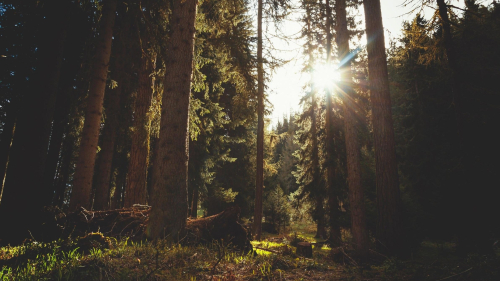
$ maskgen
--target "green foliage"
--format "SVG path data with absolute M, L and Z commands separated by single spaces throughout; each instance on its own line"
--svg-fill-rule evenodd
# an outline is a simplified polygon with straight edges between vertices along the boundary
M 252 241 L 253 246 L 265 249 L 257 250 L 255 254 L 243 254 L 232 249 L 231 245 L 222 241 L 203 246 L 183 246 L 176 244 L 166 244 L 162 239 L 156 243 L 145 242 L 133 242 L 126 240 L 111 240 L 112 246 L 108 249 L 94 249 L 82 255 L 77 247 L 76 243 L 65 241 L 46 243 L 29 242 L 21 246 L 0 248 L 0 280 L 211 280 L 297 280 L 301 278 L 311 278 L 357 280 L 373 279 L 378 280 L 438 280 L 452 276 L 456 280 L 474 280 L 495 281 L 500 277 L 499 256 L 470 255 L 465 259 L 458 259 L 453 254 L 454 244 L 444 246 L 451 252 L 444 254 L 435 251 L 440 245 L 426 241 L 422 246 L 423 251 L 416 254 L 412 260 L 384 259 L 380 261 L 380 256 L 373 256 L 374 260 L 367 264 L 358 266 L 348 265 L 334 260 L 330 253 L 331 249 L 314 247 L 312 259 L 304 259 L 294 253 L 293 241 L 304 241 L 299 234 L 281 242 L 259 241 Z
M 281 188 L 279 184 L 272 190 L 265 193 L 268 195 L 264 198 L 263 207 L 263 213 L 266 218 L 266 222 L 270 222 L 280 233 L 280 227 L 286 227 L 287 223 L 289 226 L 291 217 L 290 215 L 292 208 L 291 204 L 288 197 Z
M 44 243 L 31 242 L 18 247 L 8 247 L 2 248 L 0 257 L 10 257 L 7 261 L 7 265 L 3 265 L 0 278 L 2 280 L 77 280 L 76 272 L 79 268 L 80 260 L 82 256 L 77 252 L 78 248 L 71 249 L 72 246 L 59 241 L 46 244 Z
M 465 13 L 453 16 L 452 35 L 457 54 L 459 84 L 454 86 L 443 41 L 442 31 L 436 20 L 427 21 L 418 15 L 413 21 L 405 23 L 400 46 L 393 46 L 390 51 L 389 69 L 393 99 L 393 110 L 400 163 L 402 196 L 407 216 L 408 241 L 416 247 L 422 239 L 430 238 L 448 241 L 464 229 L 468 229 L 472 236 L 483 232 L 483 238 L 474 238 L 483 241 L 492 235 L 498 228 L 488 216 L 498 211 L 497 205 L 490 199 L 494 194 L 486 187 L 499 180 L 493 172 L 499 164 L 495 159 L 500 155 L 499 147 L 489 141 L 493 138 L 491 129 L 500 118 L 497 106 L 500 102 L 496 87 L 491 82 L 499 79 L 500 58 L 494 46 L 500 42 L 499 32 L 500 22 L 495 14 L 499 7 L 487 8 L 468 0 Z M 461 114 L 463 119 L 462 132 L 458 135 L 457 114 Z M 467 187 L 459 181 L 469 177 Z M 455 100 L 460 100 L 462 107 L 456 108 Z M 470 206 L 466 212 L 460 213 L 465 205 Z
M 236 175 L 250 178 L 250 152 L 255 141 L 251 139 L 251 130 L 249 126 L 255 117 L 252 101 L 255 80 L 251 73 L 253 58 L 250 51 L 251 26 L 245 1 L 202 1 L 199 6 L 196 24 L 195 65 L 190 113 L 190 143 L 189 184 L 190 194 L 198 192 L 209 215 L 223 210 L 228 203 L 236 200 L 245 213 L 250 212 L 246 204 L 239 204 L 247 200 L 252 187 L 247 181 L 233 179 Z M 243 171 L 238 173 L 225 173 L 233 169 L 237 169 Z

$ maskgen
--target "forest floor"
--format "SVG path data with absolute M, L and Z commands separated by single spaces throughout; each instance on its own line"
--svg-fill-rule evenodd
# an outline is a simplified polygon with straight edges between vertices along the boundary
M 294 244 L 299 241 L 320 242 L 313 238 L 315 229 L 309 225 L 293 225 L 289 234 L 281 235 L 265 234 L 262 242 L 252 241 L 256 254 L 245 254 L 234 250 L 229 243 L 220 242 L 197 247 L 187 246 L 131 242 L 126 239 L 120 240 L 106 238 L 99 234 L 94 236 L 90 244 L 100 247 L 93 248 L 83 241 L 63 241 L 48 243 L 28 242 L 21 246 L 0 248 L 0 280 L 223 280 L 227 281 L 236 280 L 431 280 L 435 281 L 478 280 L 500 280 L 500 253 L 494 257 L 471 255 L 466 258 L 458 258 L 454 253 L 454 245 L 450 243 L 423 242 L 419 250 L 412 259 L 406 260 L 390 259 L 375 253 L 368 262 L 359 263 L 350 257 L 347 250 L 335 251 L 325 246 L 313 247 L 313 258 L 304 258 L 296 255 Z

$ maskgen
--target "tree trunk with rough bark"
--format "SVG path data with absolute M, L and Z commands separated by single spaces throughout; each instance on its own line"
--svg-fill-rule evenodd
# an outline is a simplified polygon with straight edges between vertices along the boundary
M 115 150 L 115 145 L 117 133 L 117 128 L 119 124 L 118 118 L 119 118 L 121 96 L 123 92 L 123 80 L 117 80 L 119 85 L 117 88 L 110 90 L 108 104 L 106 112 L 106 116 L 107 116 L 102 135 L 102 142 L 100 154 L 96 162 L 96 172 L 94 177 L 95 181 L 95 195 L 93 209 L 98 210 L 107 210 L 110 206 L 110 183 L 112 170 L 113 158 Z
M 357 106 L 354 98 L 354 94 L 352 86 L 352 81 L 351 62 L 349 56 L 350 51 L 349 44 L 349 37 L 347 25 L 346 0 L 337 0 L 336 4 L 337 30 L 337 44 L 339 61 L 344 62 L 339 67 L 341 78 L 339 82 L 340 95 L 343 101 L 345 129 L 345 136 L 349 193 L 350 208 L 351 214 L 351 231 L 354 239 L 355 249 L 360 256 L 366 257 L 368 253 L 369 242 L 368 233 L 366 226 L 366 222 L 364 200 L 364 192 L 361 180 L 361 174 L 360 153 L 358 141 L 358 136 L 356 128 L 356 110 Z
M 120 112 L 120 106 L 123 94 L 125 90 L 125 80 L 123 77 L 123 71 L 124 63 L 121 61 L 125 59 L 124 47 L 122 44 L 120 54 L 115 59 L 114 67 L 115 73 L 110 73 L 117 78 L 115 78 L 119 85 L 114 89 L 110 89 L 107 99 L 105 108 L 106 112 L 106 119 L 102 134 L 102 138 L 101 151 L 99 152 L 99 156 L 96 162 L 96 172 L 94 177 L 95 193 L 93 209 L 98 210 L 107 210 L 110 206 L 110 188 L 112 169 L 113 159 L 115 151 L 115 146 L 117 135 L 117 131 L 120 124 L 119 120 Z
M 116 15 L 117 0 L 107 0 L 103 2 L 103 9 L 96 48 L 96 53 L 92 69 L 93 75 L 90 82 L 89 93 L 82 136 L 76 168 L 69 208 L 70 211 L 74 211 L 80 206 L 90 210 L 91 204 L 91 194 L 96 155 L 98 143 L 101 121 L 104 95 L 111 50 L 114 23 Z
M 262 224 L 263 201 L 262 197 L 264 180 L 263 165 L 264 137 L 264 75 L 263 71 L 262 42 L 262 21 L 263 5 L 262 0 L 258 0 L 258 20 L 257 57 L 257 63 L 258 85 L 257 102 L 258 100 L 257 111 L 258 116 L 257 135 L 256 180 L 255 202 L 254 207 L 254 218 L 253 233 L 256 240 L 261 240 Z
M 166 60 L 166 69 L 163 94 L 160 127 L 160 135 L 157 145 L 157 153 L 153 167 L 150 223 L 147 228 L 147 237 L 151 240 L 166 238 L 170 241 L 178 241 L 185 227 L 188 213 L 187 185 L 188 177 L 189 146 L 189 113 L 191 81 L 193 66 L 194 38 L 195 34 L 195 20 L 198 0 L 174 0 L 172 8 L 171 29 L 171 36 L 167 45 L 168 53 Z
M 377 207 L 378 211 L 377 228 L 377 244 L 380 250 L 387 254 L 396 255 L 403 253 L 402 243 L 404 239 L 402 235 L 401 216 L 401 203 L 398 173 L 395 149 L 395 144 L 391 105 L 384 38 L 384 32 L 380 4 L 380 0 L 364 0 L 366 31 L 368 42 L 367 46 L 370 96 L 371 102 L 376 168 Z
M 326 88 L 326 113 L 325 117 L 326 141 L 326 154 L 327 184 L 328 197 L 330 221 L 330 230 L 329 239 L 332 246 L 338 246 L 341 242 L 341 237 L 339 221 L 340 212 L 338 198 L 338 191 L 335 190 L 335 173 L 334 154 L 335 148 L 334 141 L 333 122 L 332 120 L 333 116 L 332 99 L 330 90 Z M 326 50 L 327 54 L 326 64 L 330 64 L 332 35 L 330 30 L 332 25 L 331 20 L 332 15 L 331 12 L 330 1 L 326 0 L 326 22 L 327 44 Z
M 153 92 L 153 86 L 151 74 L 154 70 L 154 65 L 153 58 L 148 57 L 144 52 L 141 58 L 141 64 L 139 74 L 139 88 L 135 102 L 134 119 L 134 131 L 132 137 L 132 142 L 127 177 L 124 207 L 130 207 L 134 204 L 139 204 L 143 205 L 147 203 L 147 172 L 149 164 L 150 138 L 151 119 L 149 114 Z

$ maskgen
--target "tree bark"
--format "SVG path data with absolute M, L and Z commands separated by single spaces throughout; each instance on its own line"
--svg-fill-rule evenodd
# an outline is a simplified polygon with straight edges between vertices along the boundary
M 390 96 L 384 38 L 384 32 L 380 4 L 380 0 L 364 0 L 366 31 L 368 42 L 367 46 L 370 94 L 374 140 L 376 168 L 377 207 L 378 211 L 377 228 L 377 236 L 379 249 L 388 254 L 402 254 L 402 243 L 403 239 L 401 225 L 401 203 L 395 147 L 394 132 L 391 108 L 391 100 Z
M 339 69 L 341 75 L 339 83 L 340 95 L 343 101 L 344 113 L 346 150 L 350 208 L 351 214 L 351 230 L 354 240 L 355 248 L 360 256 L 366 257 L 368 253 L 369 242 L 366 224 L 363 187 L 361 181 L 361 174 L 360 153 L 356 128 L 356 103 L 354 99 L 354 92 L 352 88 L 352 81 L 351 62 L 349 56 L 350 51 L 349 44 L 349 37 L 347 25 L 346 0 L 337 0 L 336 4 L 337 30 L 337 44 L 339 61 L 341 62 Z
M 75 210 L 80 206 L 90 210 L 91 204 L 91 195 L 93 176 L 101 122 L 103 102 L 112 43 L 113 30 L 116 13 L 117 0 L 106 0 L 103 4 L 103 9 L 96 49 L 96 54 L 92 70 L 95 75 L 91 78 L 84 125 L 79 153 L 74 179 L 69 209 L 71 211 Z
M 95 195 L 93 209 L 98 210 L 107 210 L 110 206 L 110 184 L 112 168 L 113 158 L 115 150 L 115 145 L 117 133 L 117 128 L 119 124 L 120 102 L 124 86 L 122 84 L 124 80 L 118 80 L 119 85 L 117 88 L 110 90 L 106 116 L 107 116 L 102 135 L 102 142 L 100 154 L 96 162 L 95 187 Z
M 126 189 L 124 207 L 130 207 L 134 204 L 139 204 L 143 205 L 147 203 L 147 172 L 149 164 L 150 136 L 151 119 L 149 113 L 151 105 L 153 90 L 152 79 L 150 75 L 154 69 L 154 64 L 151 58 L 143 53 L 141 59 L 141 64 L 139 74 L 139 87 L 135 103 L 134 118 L 134 131 L 132 137 L 132 143 L 131 147 Z
M 341 242 L 341 237 L 339 221 L 340 212 L 338 198 L 338 193 L 335 189 L 335 175 L 334 152 L 335 151 L 332 115 L 333 111 L 331 93 L 329 89 L 326 89 L 326 113 L 325 117 L 326 141 L 326 159 L 327 181 L 327 185 L 330 219 L 330 235 L 329 239 L 332 246 L 338 246 Z M 331 12 L 330 1 L 326 0 L 326 22 L 327 44 L 326 48 L 327 56 L 326 62 L 328 66 L 331 62 L 331 49 L 332 35 L 330 30 L 332 25 L 331 20 L 332 15 Z
M 254 211 L 254 221 L 253 232 L 256 240 L 261 240 L 263 203 L 262 198 L 264 178 L 263 167 L 264 134 L 264 75 L 263 71 L 262 42 L 262 19 L 263 5 L 262 0 L 258 0 L 258 24 L 257 53 L 257 60 L 258 86 L 257 101 L 258 99 L 257 112 L 258 116 L 257 135 L 256 180 L 255 202 Z
M 323 239 L 328 237 L 327 236 L 325 219 L 324 202 L 323 204 L 324 197 L 320 196 L 316 196 L 315 210 L 317 231 L 315 237 Z
M 185 227 L 188 213 L 187 194 L 189 150 L 189 113 L 191 81 L 193 66 L 193 61 L 195 26 L 195 20 L 198 0 L 174 0 L 172 9 L 171 30 L 171 36 L 167 45 L 168 53 L 166 60 L 166 69 L 163 94 L 160 127 L 160 137 L 157 143 L 157 155 L 153 166 L 152 187 L 150 223 L 147 228 L 147 237 L 151 240 L 166 238 L 171 241 L 178 241 Z
M 110 185 L 112 169 L 113 159 L 115 151 L 115 146 L 119 122 L 121 98 L 125 90 L 123 74 L 123 70 L 124 64 L 121 62 L 125 57 L 122 45 L 122 50 L 115 60 L 115 69 L 116 81 L 118 81 L 118 87 L 110 90 L 106 108 L 106 119 L 102 134 L 102 141 L 100 154 L 96 162 L 96 173 L 94 177 L 95 191 L 95 195 L 93 209 L 98 210 L 107 210 L 110 206 Z

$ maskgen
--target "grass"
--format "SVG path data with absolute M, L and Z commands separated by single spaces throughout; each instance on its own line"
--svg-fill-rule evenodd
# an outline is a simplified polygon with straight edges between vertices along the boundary
M 437 243 L 429 241 L 422 243 L 421 248 L 412 259 L 404 261 L 396 259 L 380 259 L 356 266 L 336 260 L 329 247 L 317 247 L 313 249 L 313 259 L 308 259 L 297 256 L 291 242 L 295 238 L 313 242 L 311 230 L 297 228 L 293 234 L 276 237 L 267 236 L 265 241 L 252 241 L 253 246 L 264 249 L 249 254 L 245 254 L 234 249 L 230 245 L 218 242 L 202 246 L 186 246 L 144 242 L 135 243 L 127 240 L 119 240 L 110 239 L 106 247 L 101 244 L 91 244 L 98 248 L 83 249 L 81 241 L 60 241 L 49 243 L 30 242 L 21 246 L 0 248 L 0 280 L 190 280 L 345 280 L 463 280 L 500 280 L 500 258 L 475 255 L 471 255 L 466 259 L 459 259 L 454 254 L 454 245 L 450 243 Z
M 210 245 L 194 247 L 187 247 L 179 245 L 154 244 L 147 242 L 135 243 L 124 241 L 113 241 L 111 249 L 91 249 L 87 254 L 83 254 L 75 244 L 60 246 L 66 242 L 60 242 L 46 244 L 32 243 L 17 247 L 0 248 L 0 280 L 278 280 L 288 275 L 295 270 L 325 270 L 325 265 L 312 260 L 300 258 L 291 253 L 284 255 L 273 254 L 265 255 L 244 254 L 233 249 L 228 245 L 214 243 Z

